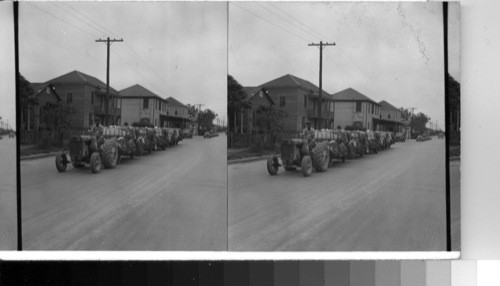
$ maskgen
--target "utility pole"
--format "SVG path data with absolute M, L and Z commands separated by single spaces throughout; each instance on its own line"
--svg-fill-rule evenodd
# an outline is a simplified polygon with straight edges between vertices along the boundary
M 109 125 L 109 80 L 110 60 L 110 46 L 112 42 L 123 42 L 123 39 L 113 39 L 111 40 L 108 36 L 106 40 L 100 39 L 99 39 L 94 42 L 106 42 L 107 46 L 107 62 L 106 83 L 106 90 L 105 111 L 105 126 Z
M 318 129 L 321 129 L 322 125 L 321 126 L 322 120 L 322 116 L 321 112 L 322 102 L 322 55 L 323 47 L 326 46 L 334 46 L 337 44 L 333 43 L 323 43 L 321 40 L 319 44 L 315 43 L 308 44 L 308 46 L 319 46 L 320 53 L 319 70 L 319 94 L 318 115 Z
M 197 115 L 198 119 L 198 127 L 197 130 L 198 128 L 197 132 L 199 136 L 200 134 L 199 135 L 200 127 L 200 118 L 201 106 L 204 106 L 204 104 L 193 104 L 194 106 L 198 106 L 198 111 Z
M 411 124 L 410 139 L 412 139 L 414 127 L 413 126 L 413 120 L 414 122 L 413 118 L 414 116 L 413 113 L 414 115 L 414 110 L 418 108 L 412 107 L 408 108 L 411 109 Z

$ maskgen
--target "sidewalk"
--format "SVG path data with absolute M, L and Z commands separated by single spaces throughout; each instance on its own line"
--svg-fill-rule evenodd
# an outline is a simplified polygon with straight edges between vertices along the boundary
M 36 145 L 21 145 L 20 148 L 20 160 L 27 160 L 40 158 L 54 156 L 64 151 L 66 151 L 59 147 L 57 148 L 54 147 L 42 148 Z
M 228 148 L 227 155 L 227 164 L 232 164 L 237 163 L 248 162 L 266 159 L 271 155 L 276 153 L 277 152 L 266 150 L 265 150 L 258 152 L 253 152 L 249 150 L 247 149 L 249 148 Z

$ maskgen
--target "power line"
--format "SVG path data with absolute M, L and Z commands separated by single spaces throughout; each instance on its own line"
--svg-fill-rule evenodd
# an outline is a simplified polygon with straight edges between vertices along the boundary
M 270 3 L 266 3 L 269 5 L 273 7 L 277 10 L 286 15 L 290 18 L 294 20 L 300 24 L 307 28 L 311 31 L 320 37 L 316 36 L 318 39 L 323 38 L 328 38 L 326 37 L 320 33 L 316 31 L 307 25 L 297 19 L 284 11 L 280 9 L 274 5 Z
M 97 36 L 87 31 L 64 20 L 58 17 L 35 5 L 31 3 L 27 2 L 27 4 L 31 5 L 31 6 L 36 8 L 45 13 L 63 22 L 81 31 L 89 35 L 93 38 L 96 38 Z
M 108 33 L 115 37 L 116 37 L 116 34 L 112 31 L 101 25 L 100 24 L 89 17 L 88 17 L 79 11 L 75 9 L 63 2 L 60 2 L 64 5 L 77 13 L 90 21 L 99 27 L 100 27 L 107 32 L 104 33 Z M 98 31 L 102 32 L 104 31 L 100 30 Z M 99 29 L 93 28 L 97 30 Z
M 313 35 L 309 34 L 311 33 L 307 31 L 298 25 L 288 20 L 284 17 L 270 10 L 258 2 L 254 2 L 257 4 L 267 11 L 267 12 L 271 13 L 275 15 L 286 22 L 301 30 L 307 34 L 313 36 L 313 38 L 318 38 Z M 277 9 L 275 6 L 271 5 L 271 3 L 266 3 L 273 8 Z M 282 11 L 280 10 L 278 9 L 278 11 Z
M 290 34 L 295 36 L 296 37 L 303 40 L 308 41 L 308 40 L 303 37 L 284 28 L 273 23 L 246 9 L 235 4 L 235 2 L 234 2 L 231 4 L 246 12 L 268 23 Z
M 125 43 L 127 48 L 131 51 L 138 60 L 140 62 L 150 70 L 152 74 L 153 74 L 158 78 L 164 83 L 166 84 L 165 87 L 169 87 L 167 82 L 156 73 L 138 54 L 133 50 L 131 46 L 124 42 Z M 86 16 L 82 13 L 65 4 L 65 6 L 66 6 L 84 17 L 90 21 L 94 23 L 103 29 L 109 32 L 113 35 L 116 35 L 116 33 L 97 23 L 97 22 Z M 99 32 L 103 33 L 104 31 L 97 28 L 93 26 L 88 23 L 83 22 L 82 20 L 75 16 L 76 19 L 93 29 Z M 49 13 L 48 14 L 72 26 L 75 26 Z M 56 5 L 57 7 L 66 12 L 66 13 L 72 15 L 68 11 Z M 84 30 L 80 29 L 81 31 L 85 32 L 90 35 L 92 35 Z M 93 38 L 96 38 L 98 36 L 93 35 Z M 120 58 L 123 60 L 122 56 Z

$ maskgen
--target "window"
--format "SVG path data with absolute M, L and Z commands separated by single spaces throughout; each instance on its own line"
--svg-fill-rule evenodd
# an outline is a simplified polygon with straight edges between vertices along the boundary
M 371 113 L 374 114 L 375 112 L 375 105 L 373 104 L 371 104 L 372 109 Z
M 334 102 L 330 102 L 330 112 L 334 112 Z
M 388 119 L 391 119 L 391 115 L 392 114 L 388 113 Z
M 356 102 L 356 112 L 361 112 L 361 110 L 362 102 Z
M 72 103 L 72 93 L 66 93 L 66 103 Z
M 279 99 L 279 105 L 281 106 L 285 106 L 285 96 L 280 96 Z
M 91 92 L 91 105 L 94 105 L 95 99 L 95 92 Z
M 308 100 L 308 99 L 307 95 L 304 95 L 304 108 L 307 108 Z
M 93 125 L 93 114 L 91 113 L 89 113 L 89 126 Z
M 143 101 L 143 109 L 148 109 L 149 107 L 149 100 L 148 98 L 144 98 Z
M 176 108 L 175 113 L 175 115 L 178 115 L 178 112 Z

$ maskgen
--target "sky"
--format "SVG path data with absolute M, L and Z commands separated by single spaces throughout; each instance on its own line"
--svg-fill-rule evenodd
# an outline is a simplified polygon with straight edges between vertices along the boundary
M 208 108 L 216 112 L 221 120 L 227 117 L 227 3 L 179 3 L 91 2 L 72 3 L 68 2 L 51 3 L 47 2 L 24 2 L 19 4 L 19 39 L 20 73 L 31 82 L 43 82 L 75 70 L 88 74 L 106 82 L 106 44 L 94 41 L 108 37 L 124 40 L 111 44 L 110 67 L 110 86 L 118 90 L 139 84 L 163 98 L 172 96 L 185 104 L 203 104 L 202 109 Z
M 308 46 L 308 43 L 335 42 L 336 46 L 328 46 L 323 49 L 323 89 L 332 94 L 351 87 L 378 102 L 384 99 L 396 107 L 415 107 L 415 113 L 422 112 L 428 115 L 432 121 L 444 128 L 444 51 L 442 3 L 330 3 L 240 3 L 230 2 L 229 7 L 229 40 L 228 71 L 242 86 L 256 86 L 284 75 L 291 74 L 319 85 L 319 48 Z M 456 79 L 459 75 L 459 64 L 450 65 L 450 72 Z M 458 41 L 455 45 L 449 44 L 458 63 L 459 47 Z M 459 23 L 459 18 L 450 16 L 455 24 Z M 453 38 L 459 40 L 459 31 Z
M 15 63 L 14 34 L 13 5 L 9 2 L 0 2 L 0 40 L 0 65 L 0 116 L 5 124 L 8 123 L 11 128 L 15 130 L 16 114 L 15 91 Z

